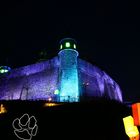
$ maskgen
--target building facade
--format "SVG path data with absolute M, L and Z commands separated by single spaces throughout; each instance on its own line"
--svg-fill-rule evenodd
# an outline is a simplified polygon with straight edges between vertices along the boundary
M 122 93 L 118 84 L 108 75 L 97 67 L 84 60 L 83 60 L 78 57 L 79 53 L 76 49 L 76 41 L 70 38 L 66 38 L 60 41 L 60 50 L 57 56 L 49 60 L 44 61 L 30 65 L 11 70 L 1 75 L 0 80 L 0 100 L 45 100 L 63 102 L 76 102 L 81 101 L 81 99 L 87 98 L 105 97 L 122 102 Z

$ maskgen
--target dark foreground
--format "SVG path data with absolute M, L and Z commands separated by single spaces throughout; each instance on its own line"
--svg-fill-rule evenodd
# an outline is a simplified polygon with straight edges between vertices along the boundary
M 0 114 L 0 140 L 7 140 L 11 139 L 18 140 L 14 133 L 14 130 L 12 126 L 13 119 L 19 118 L 26 113 L 30 116 L 35 116 L 37 123 L 38 127 L 38 131 L 36 136 L 32 137 L 33 140 L 75 140 L 85 139 L 86 140 L 129 140 L 125 133 L 122 118 L 131 115 L 131 109 L 124 105 L 115 101 L 99 100 L 94 100 L 94 101 L 78 103 L 64 103 L 57 106 L 48 107 L 44 107 L 45 101 L 9 101 L 1 101 L 0 104 L 3 103 L 7 110 L 7 113 L 3 114 Z

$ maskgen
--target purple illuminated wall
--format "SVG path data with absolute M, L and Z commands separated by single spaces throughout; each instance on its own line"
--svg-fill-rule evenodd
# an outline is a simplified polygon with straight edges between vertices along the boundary
M 42 99 L 47 100 L 51 97 L 54 100 L 58 101 L 59 99 L 59 95 L 54 94 L 55 90 L 59 89 L 60 87 L 60 80 L 61 78 L 59 77 L 60 65 L 59 57 L 54 57 L 52 59 L 31 65 L 30 65 L 16 69 L 11 70 L 11 72 L 6 75 L 1 77 L 0 80 L 0 99 L 6 100 L 19 99 L 24 100 L 28 100 L 33 99 L 38 100 Z M 81 96 L 85 96 L 85 94 L 89 97 L 101 97 L 106 96 L 111 99 L 116 99 L 114 100 L 122 101 L 122 94 L 120 89 L 117 83 L 113 80 L 103 71 L 89 63 L 83 60 L 78 58 L 78 63 L 79 83 L 79 87 Z

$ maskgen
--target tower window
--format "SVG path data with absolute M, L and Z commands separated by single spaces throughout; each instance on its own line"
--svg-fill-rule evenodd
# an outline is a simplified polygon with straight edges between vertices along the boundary
M 70 42 L 66 42 L 65 46 L 68 48 L 70 47 Z

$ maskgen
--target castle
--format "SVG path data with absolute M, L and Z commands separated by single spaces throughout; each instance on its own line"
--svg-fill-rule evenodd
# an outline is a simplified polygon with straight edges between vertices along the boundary
M 107 98 L 116 100 L 122 102 L 122 93 L 118 84 L 108 75 L 97 67 L 84 60 L 80 59 L 78 56 L 79 54 L 77 50 L 76 51 L 77 44 L 75 40 L 70 38 L 65 38 L 60 41 L 60 50 L 57 56 L 49 60 L 44 61 L 18 68 L 7 71 L 2 72 L 0 78 L 0 100 L 44 100 L 62 102 L 78 102 L 85 98 L 107 97 Z

